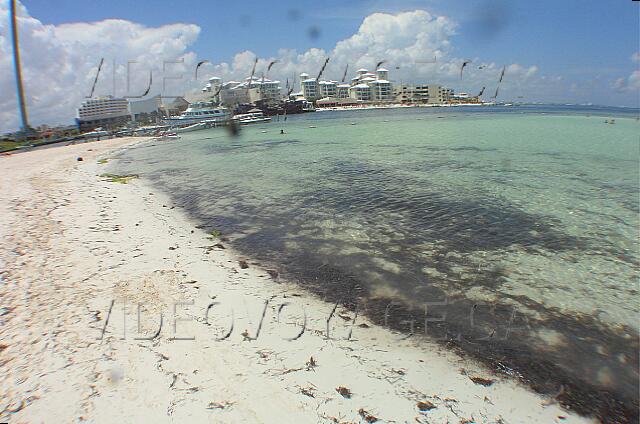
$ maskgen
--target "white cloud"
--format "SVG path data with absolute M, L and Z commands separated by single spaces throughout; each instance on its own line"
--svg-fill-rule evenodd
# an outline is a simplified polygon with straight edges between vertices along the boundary
M 482 86 L 495 87 L 503 65 L 484 62 L 477 58 L 465 68 L 463 82 L 459 79 L 460 68 L 465 59 L 452 56 L 451 37 L 456 34 L 457 24 L 445 16 L 434 16 L 422 9 L 398 14 L 374 13 L 366 17 L 355 34 L 348 38 L 340 41 L 329 51 L 314 48 L 301 53 L 290 49 L 281 49 L 276 57 L 260 59 L 257 66 L 258 74 L 265 70 L 271 60 L 277 59 L 279 63 L 272 69 L 272 75 L 283 81 L 290 80 L 304 71 L 315 77 L 327 57 L 331 58 L 323 77 L 340 80 L 348 63 L 349 69 L 348 79 L 357 68 L 373 69 L 379 61 L 386 60 L 385 67 L 390 69 L 390 78 L 395 82 L 427 82 L 438 83 L 473 92 L 480 90 Z M 236 55 L 231 63 L 222 63 L 210 68 L 211 74 L 227 79 L 242 79 L 249 75 L 255 56 L 253 52 L 245 51 Z M 500 92 L 507 93 L 516 85 L 530 80 L 539 71 L 537 66 L 526 67 L 519 64 L 509 64 Z
M 246 78 L 250 74 L 256 55 L 250 51 L 238 52 L 229 63 L 207 64 L 200 69 L 200 82 L 194 81 L 193 74 L 198 58 L 189 48 L 197 39 L 200 29 L 197 25 L 174 24 L 154 28 L 123 20 L 113 19 L 90 23 L 47 25 L 30 16 L 25 8 L 20 7 L 19 22 L 24 79 L 31 123 L 70 123 L 78 106 L 90 92 L 100 58 L 104 57 L 105 61 L 95 94 L 111 94 L 115 60 L 116 95 L 124 95 L 126 87 L 127 61 L 137 61 L 131 67 L 130 94 L 141 94 L 147 86 L 149 69 L 153 70 L 154 84 L 150 94 L 179 95 L 200 88 L 207 76 L 217 75 L 226 80 Z M 487 85 L 486 94 L 494 90 L 503 65 L 472 58 L 472 63 L 465 68 L 463 81 L 459 79 L 460 67 L 465 59 L 452 56 L 451 37 L 456 34 L 457 24 L 445 16 L 434 16 L 422 9 L 394 14 L 375 13 L 366 17 L 355 34 L 339 42 L 330 50 L 313 48 L 303 52 L 285 48 L 278 51 L 277 57 L 259 58 L 256 74 L 261 75 L 273 59 L 280 62 L 272 68 L 270 77 L 289 80 L 305 71 L 315 77 L 326 57 L 332 57 L 323 77 L 340 80 L 348 63 L 350 69 L 348 79 L 360 67 L 371 69 L 382 59 L 395 83 L 415 81 L 437 83 L 473 93 Z M 0 0 L 0 94 L 0 131 L 14 130 L 18 125 L 8 22 L 7 0 Z M 509 64 L 499 93 L 506 96 L 519 94 L 526 86 L 539 82 L 538 67 Z M 182 74 L 181 81 L 169 81 L 169 86 L 163 89 L 162 77 Z M 163 61 L 184 60 L 182 65 L 168 65 L 163 73 Z
M 616 79 L 613 83 L 613 87 L 617 92 L 622 93 L 632 93 L 637 96 L 640 91 L 640 69 L 636 69 L 626 78 L 621 77 Z M 634 52 L 631 56 L 631 61 L 636 63 L 640 63 L 640 52 Z
M 112 94 L 114 69 L 111 60 L 116 60 L 116 95 L 123 95 L 126 88 L 127 61 L 138 61 L 130 66 L 130 84 L 131 94 L 142 94 L 148 85 L 149 69 L 154 71 L 154 92 L 159 92 L 162 82 L 163 61 L 184 60 L 184 64 L 166 66 L 167 74 L 175 75 L 187 69 L 193 69 L 196 58 L 195 54 L 186 50 L 197 38 L 201 28 L 195 25 L 177 24 L 151 28 L 127 21 L 113 19 L 92 23 L 78 23 L 58 25 L 47 25 L 28 15 L 27 9 L 20 5 L 18 16 L 19 33 L 23 72 L 30 122 L 36 125 L 40 123 L 70 123 L 75 115 L 75 109 L 90 92 L 100 59 L 104 56 L 105 60 L 96 89 L 96 94 Z M 8 1 L 0 1 L 0 94 L 0 131 L 14 130 L 18 127 L 17 104 L 15 93 L 11 43 L 8 12 Z

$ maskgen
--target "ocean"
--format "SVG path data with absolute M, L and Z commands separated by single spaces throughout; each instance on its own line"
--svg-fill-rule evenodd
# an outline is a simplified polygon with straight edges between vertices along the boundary
M 431 338 L 530 384 L 536 390 L 553 395 L 579 412 L 616 416 L 638 408 L 639 296 L 640 123 L 636 109 L 571 106 L 517 106 L 447 107 L 316 112 L 244 127 L 236 138 L 221 128 L 182 134 L 180 141 L 147 143 L 120 154 L 112 166 L 116 174 L 136 174 L 164 192 L 202 228 L 221 232 L 237 252 L 278 269 L 281 275 L 329 301 L 342 303 L 367 315 L 375 322 L 414 336 Z

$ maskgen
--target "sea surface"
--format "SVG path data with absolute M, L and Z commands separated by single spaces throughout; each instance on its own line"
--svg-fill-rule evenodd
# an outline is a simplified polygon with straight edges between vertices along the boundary
M 417 337 L 430 337 L 490 364 L 495 369 L 521 379 L 580 412 L 620 418 L 637 416 L 639 298 L 640 126 L 637 109 L 532 105 L 504 107 L 447 107 L 316 112 L 244 127 L 236 138 L 222 128 L 183 134 L 180 141 L 148 143 L 121 154 L 112 167 L 120 174 L 137 174 L 165 192 L 203 228 L 222 232 L 237 251 L 278 269 L 282 278 L 290 279 L 332 302 L 340 302 L 369 316 L 372 320 Z

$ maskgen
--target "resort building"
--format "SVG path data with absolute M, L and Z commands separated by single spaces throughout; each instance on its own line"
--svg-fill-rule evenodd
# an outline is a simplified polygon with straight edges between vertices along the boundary
M 337 83 L 334 81 L 321 81 L 318 83 L 320 95 L 321 98 L 330 97 L 336 97 L 337 93 Z
M 202 89 L 200 93 L 194 95 L 191 101 L 202 101 L 213 102 L 227 106 L 232 107 L 242 104 L 255 103 L 259 101 L 279 101 L 281 98 L 281 90 L 280 81 L 275 81 L 265 78 L 246 78 L 244 82 L 238 81 L 233 81 L 223 82 L 221 78 L 217 77 L 212 77 Z
M 340 99 L 344 99 L 349 98 L 349 90 L 351 86 L 348 84 L 338 84 L 337 87 L 336 93 L 336 97 Z
M 301 90 L 300 94 L 308 101 L 317 101 L 321 99 L 327 100 L 322 104 L 332 104 L 334 99 L 351 99 L 360 102 L 389 102 L 394 100 L 394 95 L 392 83 L 388 80 L 389 70 L 382 68 L 377 69 L 375 74 L 364 68 L 356 70 L 356 75 L 351 79 L 349 84 L 345 83 L 338 84 L 338 81 L 319 81 L 309 78 L 309 74 L 305 73 L 300 74 L 301 86 Z
M 129 102 L 124 98 L 115 98 L 110 95 L 105 97 L 95 98 L 87 100 L 80 106 L 76 120 L 77 127 L 81 131 L 88 131 L 100 127 L 106 129 L 110 129 L 119 127 L 127 123 L 130 119 Z
M 162 99 L 160 95 L 157 95 L 148 99 L 137 101 L 129 101 L 129 111 L 132 121 L 137 122 L 143 121 L 144 122 L 154 122 L 160 119 L 161 115 Z
M 453 95 L 453 90 L 434 84 L 429 84 L 407 85 L 403 84 L 396 88 L 395 94 L 396 100 L 402 103 L 422 103 L 437 104 L 448 103 Z
M 367 83 L 362 83 L 353 86 L 349 89 L 350 97 L 356 100 L 363 101 L 367 101 L 371 100 L 371 88 Z
M 321 97 L 320 94 L 318 81 L 316 79 L 308 78 L 309 75 L 304 73 L 300 75 L 301 81 L 301 90 L 305 99 L 308 101 L 314 101 Z M 304 76 L 308 77 L 303 79 Z

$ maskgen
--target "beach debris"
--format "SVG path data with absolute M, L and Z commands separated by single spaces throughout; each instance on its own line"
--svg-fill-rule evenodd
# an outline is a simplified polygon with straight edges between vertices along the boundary
M 244 260 L 239 260 L 239 262 L 238 262 L 241 269 L 245 269 L 249 268 L 249 264 Z
M 476 384 L 481 385 L 487 387 L 491 386 L 495 381 L 494 379 L 485 378 L 476 376 L 475 377 L 469 376 L 470 380 Z
M 227 401 L 223 401 L 221 402 L 210 402 L 207 407 L 207 409 L 212 409 L 210 410 L 217 409 L 225 409 L 230 407 L 236 402 Z
M 313 387 L 301 387 L 300 390 L 301 393 L 309 397 L 314 398 L 315 398 L 315 390 L 317 390 Z
M 79 161 L 83 161 L 83 158 L 81 157 L 77 157 L 77 159 L 75 160 Z
M 339 317 L 346 321 L 350 321 L 351 319 L 351 317 L 345 313 L 342 312 L 337 314 Z
M 19 412 L 27 406 L 27 401 L 23 399 L 14 408 L 14 406 L 10 404 L 2 411 L 0 413 L 1 414 L 5 412 L 12 414 Z
M 421 412 L 425 412 L 437 408 L 432 402 L 428 401 L 421 401 L 417 403 L 417 407 Z
M 349 399 L 352 397 L 352 393 L 349 388 L 343 386 L 339 386 L 339 387 L 335 389 L 343 398 Z
M 198 77 L 198 69 L 203 65 L 207 63 L 211 63 L 207 60 L 204 60 L 197 63 L 195 70 L 195 77 L 196 81 Z
M 462 79 L 463 73 L 464 68 L 470 63 L 473 61 L 469 60 L 465 60 L 462 64 L 460 70 L 460 79 Z
M 100 159 L 96 162 L 99 164 L 106 164 L 108 161 L 108 159 Z
M 274 352 L 270 350 L 262 350 L 258 351 L 260 358 L 265 359 L 269 359 L 270 357 Z
M 358 325 L 358 327 L 363 328 L 370 328 L 370 326 L 369 325 L 365 323 L 362 323 Z
M 374 423 L 378 421 L 379 419 L 362 408 L 358 410 L 358 412 L 361 417 L 367 422 L 370 423 Z
M 100 175 L 100 177 L 105 179 L 109 182 L 114 182 L 123 184 L 127 184 L 131 180 L 139 178 L 138 175 L 134 174 L 126 175 L 121 175 L 105 173 Z
M 278 271 L 271 269 L 269 269 L 265 271 L 274 279 L 276 279 L 277 278 L 279 274 Z
M 307 372 L 308 371 L 313 369 L 318 365 L 316 360 L 315 360 L 312 355 L 306 365 Z
M 221 234 L 221 232 L 215 229 L 210 232 L 209 238 L 220 238 Z
M 212 246 L 220 249 L 226 249 L 225 246 L 220 243 L 217 243 Z

